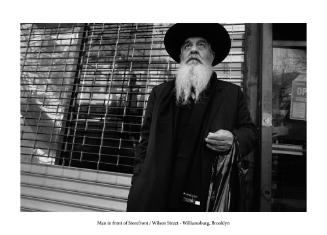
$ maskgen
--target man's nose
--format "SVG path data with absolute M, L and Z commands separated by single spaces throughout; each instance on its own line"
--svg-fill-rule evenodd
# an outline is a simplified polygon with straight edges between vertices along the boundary
M 192 55 L 198 55 L 199 53 L 196 47 L 192 47 L 190 53 Z

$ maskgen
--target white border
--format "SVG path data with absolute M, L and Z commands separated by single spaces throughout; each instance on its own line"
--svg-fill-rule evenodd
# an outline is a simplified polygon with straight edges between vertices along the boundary
M 325 7 L 321 1 L 287 1 L 283 0 L 267 1 L 207 1 L 203 0 L 195 1 L 147 1 L 143 0 L 133 1 L 87 1 L 83 0 L 77 1 L 60 0 L 56 1 L 32 1 L 10 1 L 10 3 L 1 3 L 1 77 L 2 81 L 1 94 L 2 109 L 1 120 L 1 148 L 2 164 L 1 177 L 2 181 L 1 198 L 1 234 L 11 233 L 16 234 L 115 234 L 140 233 L 144 234 L 193 233 L 197 234 L 201 233 L 212 234 L 219 232 L 226 234 L 263 234 L 310 233 L 326 231 L 324 218 L 326 194 L 325 186 L 326 150 L 326 138 L 324 138 L 326 122 L 326 65 L 326 18 Z M 234 23 L 239 22 L 308 22 L 308 208 L 308 213 L 227 213 L 219 214 L 205 213 L 64 213 L 19 213 L 20 205 L 19 144 L 19 92 L 19 23 L 24 22 L 213 22 L 213 21 Z M 102 227 L 96 225 L 97 220 L 156 220 L 164 220 L 171 219 L 182 220 L 186 218 L 198 220 L 224 219 L 232 224 L 225 227 L 185 227 L 181 226 L 175 227 L 168 226 L 154 227 L 134 226 Z

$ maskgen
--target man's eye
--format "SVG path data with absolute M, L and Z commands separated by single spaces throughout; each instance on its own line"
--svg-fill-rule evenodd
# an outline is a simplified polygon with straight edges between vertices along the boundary
M 184 47 L 184 49 L 187 49 L 191 47 L 191 45 L 189 44 L 185 44 Z
M 198 45 L 198 47 L 205 48 L 207 44 L 203 42 L 200 42 Z

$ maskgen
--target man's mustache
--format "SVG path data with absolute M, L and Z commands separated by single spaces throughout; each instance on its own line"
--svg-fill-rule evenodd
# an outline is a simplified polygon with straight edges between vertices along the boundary
M 191 55 L 189 59 L 187 59 L 186 63 L 187 61 L 187 63 L 192 60 L 196 60 L 201 63 L 202 63 L 202 61 L 199 56 Z

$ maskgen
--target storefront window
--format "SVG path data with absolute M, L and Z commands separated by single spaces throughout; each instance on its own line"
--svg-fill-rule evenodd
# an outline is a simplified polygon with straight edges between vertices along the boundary
M 272 211 L 306 211 L 306 85 L 307 81 L 306 70 L 306 49 L 299 47 L 294 48 L 290 47 L 273 47 L 273 87 L 272 100 L 273 128 L 272 139 L 273 143 L 272 150 Z
M 273 51 L 273 142 L 278 143 L 297 144 L 304 145 L 306 138 L 306 50 L 302 49 L 274 48 Z

